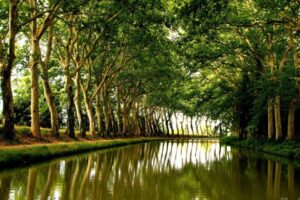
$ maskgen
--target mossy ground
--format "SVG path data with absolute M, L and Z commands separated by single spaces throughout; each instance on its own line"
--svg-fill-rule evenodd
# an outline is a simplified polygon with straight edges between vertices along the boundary
M 147 142 L 164 140 L 164 138 L 142 138 L 138 138 L 110 139 L 94 141 L 88 141 L 80 142 L 82 141 L 74 142 L 65 142 L 49 144 L 22 145 L 10 146 L 4 146 L 0 147 L 0 168 L 6 168 L 12 166 L 14 167 L 26 165 L 26 164 L 39 162 L 54 158 L 82 153 L 90 151 L 114 147 Z
M 242 140 L 236 137 L 223 137 L 225 138 L 221 138 L 221 143 L 226 145 L 248 149 L 265 153 L 288 158 L 292 159 L 296 159 L 300 160 L 300 142 L 298 141 L 276 141 L 272 140 L 252 139 L 246 139 Z

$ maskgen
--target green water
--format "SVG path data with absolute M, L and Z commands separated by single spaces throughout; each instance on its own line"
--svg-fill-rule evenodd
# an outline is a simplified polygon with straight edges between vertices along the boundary
M 249 154 L 245 154 L 226 146 L 222 146 L 216 141 L 197 141 L 193 140 L 177 141 L 157 142 L 134 145 L 65 158 L 24 168 L 4 170 L 0 172 L 0 200 L 10 199 L 15 200 L 23 199 L 30 200 L 35 199 L 50 200 L 79 200 L 83 199 L 100 200 L 114 199 L 119 200 L 153 200 L 157 199 L 166 200 L 196 200 L 200 199 L 225 200 L 242 200 L 251 199 L 255 200 L 266 199 L 300 199 L 300 191 L 300 169 L 295 167 L 291 164 L 283 164 L 271 161 Z

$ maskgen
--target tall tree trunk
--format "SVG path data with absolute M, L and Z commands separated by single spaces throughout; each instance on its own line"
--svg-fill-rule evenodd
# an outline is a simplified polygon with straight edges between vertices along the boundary
M 14 116 L 13 99 L 11 83 L 11 70 L 7 69 L 3 69 L 5 70 L 2 70 L 2 78 L 1 85 L 3 101 L 3 115 L 4 119 L 3 124 L 3 132 L 5 139 L 12 140 L 14 140 L 15 136 L 14 125 Z
M 31 48 L 31 54 L 29 63 L 30 67 L 31 79 L 31 131 L 34 137 L 41 138 L 40 126 L 39 107 L 39 94 L 38 73 L 38 65 L 40 56 L 39 53 L 39 43 L 35 36 L 32 36 Z
M 117 99 L 117 123 L 118 131 L 118 135 L 121 135 L 123 132 L 122 125 L 123 127 L 122 122 L 122 117 L 121 102 L 121 97 L 120 92 L 118 87 L 116 90 L 117 95 L 116 93 Z
M 37 18 L 32 21 L 31 30 L 31 52 L 29 61 L 29 65 L 31 76 L 31 131 L 34 137 L 41 138 L 40 126 L 39 109 L 39 93 L 38 72 L 38 65 L 40 61 L 41 55 L 40 56 L 39 42 L 40 38 L 38 36 Z M 37 9 L 36 0 L 29 0 L 29 2 L 31 9 L 31 17 L 35 18 L 37 14 Z
M 165 121 L 166 131 L 167 136 L 170 136 L 169 125 L 169 123 L 166 111 L 164 111 L 164 117 Z
M 207 116 L 205 122 L 207 136 L 209 136 L 211 134 L 210 131 L 209 123 L 209 119 Z
M 189 126 L 189 122 L 188 118 L 189 120 L 188 116 L 186 116 L 186 121 L 185 119 L 186 122 L 186 126 L 187 134 L 189 137 L 190 133 Z
M 150 131 L 150 135 L 153 136 L 156 134 L 155 129 L 154 123 L 155 123 L 153 119 L 153 110 L 150 110 L 149 115 L 149 121 Z
M 182 114 L 181 128 L 182 135 L 186 134 L 185 133 L 184 126 L 184 115 Z
M 48 38 L 47 45 L 47 49 L 45 59 L 43 62 L 41 57 L 40 59 L 40 63 L 42 71 L 42 78 L 44 91 L 44 95 L 47 103 L 50 114 L 51 124 L 51 135 L 54 137 L 58 138 L 59 136 L 59 125 L 58 114 L 54 99 L 54 98 L 51 87 L 49 81 L 49 77 L 48 72 L 49 68 L 49 64 L 52 51 L 53 33 L 54 25 L 52 21 L 51 24 L 49 28 Z
M 275 122 L 275 126 L 276 140 L 279 140 L 283 138 L 282 130 L 281 113 L 281 108 L 280 101 L 281 103 L 280 96 L 276 96 L 275 99 L 274 108 Z
M 112 109 L 111 98 L 112 97 L 108 96 L 108 109 L 110 117 L 111 135 L 110 133 L 111 137 L 115 137 L 115 133 L 117 132 L 116 127 L 116 121 L 114 115 L 114 110 Z
M 168 121 L 169 123 L 172 136 L 174 136 L 174 132 L 172 120 L 172 114 L 169 110 L 167 113 L 168 113 Z
M 270 139 L 274 138 L 274 119 L 273 106 L 273 102 L 274 101 L 270 100 L 268 102 L 268 138 Z
M 105 84 L 102 92 L 104 104 L 104 113 L 105 129 L 105 136 L 109 137 L 110 135 L 111 137 L 111 131 L 112 131 L 110 115 L 109 110 L 110 112 L 108 102 L 109 94 L 108 89 L 106 85 L 107 84 Z
M 123 135 L 126 136 L 128 135 L 129 131 L 129 107 L 128 109 L 127 105 L 124 104 L 123 113 Z
M 200 135 L 204 135 L 204 130 L 203 132 L 202 124 L 203 118 L 201 116 L 200 120 L 200 124 L 199 127 L 200 131 Z
M 48 78 L 44 77 L 47 76 L 49 76 L 44 74 L 43 80 L 44 92 L 45 97 L 48 107 L 50 113 L 51 125 L 51 135 L 54 137 L 58 138 L 59 136 L 59 122 L 57 109 L 55 103 L 53 94 L 48 80 Z
M 4 116 L 3 129 L 4 137 L 9 140 L 13 140 L 15 138 L 14 123 L 14 118 L 13 97 L 11 83 L 11 75 L 14 64 L 15 58 L 15 40 L 17 32 L 17 26 L 18 10 L 17 6 L 18 4 L 18 0 L 10 0 L 9 3 L 9 31 L 8 36 L 9 34 L 9 47 L 7 61 L 6 65 L 6 60 L 4 56 L 2 39 L 0 35 L 0 66 L 2 79 L 1 84 L 2 93 L 3 101 L 3 118 Z
M 76 112 L 78 124 L 79 132 L 81 136 L 82 137 L 86 137 L 86 132 L 83 119 L 83 115 L 81 103 L 80 90 L 80 72 L 77 72 L 76 75 L 74 83 L 75 83 L 75 98 L 74 96 Z
M 179 129 L 178 118 L 178 114 L 177 111 L 174 115 L 175 119 L 176 129 L 175 130 L 178 136 L 179 134 Z
M 110 136 L 111 132 L 110 114 L 109 113 L 107 102 L 105 102 L 104 106 L 104 110 L 105 126 L 105 136 Z
M 68 73 L 65 77 L 65 89 L 67 96 L 67 133 L 69 137 L 74 138 L 75 138 L 75 124 L 74 107 L 74 99 L 72 83 L 71 79 L 68 74 L 70 73 Z
M 269 139 L 274 138 L 274 114 L 277 115 L 277 121 L 278 119 L 278 110 L 277 108 L 275 112 L 276 101 L 275 103 L 276 100 L 272 98 L 273 99 L 269 99 L 268 104 L 268 137 Z M 266 61 L 271 73 L 272 78 L 274 78 L 274 72 L 276 60 L 275 56 L 273 52 L 273 38 L 272 34 L 270 34 L 267 36 L 268 38 L 267 42 L 268 40 L 267 47 L 268 45 Z M 278 126 L 277 128 L 279 129 L 279 126 L 277 125 Z M 273 27 L 269 27 L 272 28 L 273 30 Z M 277 102 L 278 104 L 278 99 Z M 280 102 L 279 103 L 280 105 Z M 275 125 L 276 127 L 276 124 Z M 277 135 L 276 136 L 277 138 Z
M 299 73 L 297 73 L 296 79 L 296 83 L 297 89 L 296 95 L 291 101 L 288 114 L 288 127 L 287 136 L 289 140 L 290 140 L 294 139 L 295 135 L 295 113 L 297 106 L 300 90 L 300 80 Z M 294 67 L 296 71 L 299 72 L 300 68 L 299 61 L 299 56 L 297 48 L 296 48 L 292 31 L 292 29 L 289 33 L 289 42 L 293 50 L 293 59 Z
M 87 89 L 86 89 L 81 85 L 82 92 L 85 106 L 88 117 L 89 123 L 89 132 L 91 136 L 95 137 L 96 133 L 95 128 L 95 120 L 94 115 L 92 103 L 90 98 L 89 100 L 87 94 L 88 93 Z
M 287 136 L 289 140 L 290 140 L 294 139 L 295 135 L 295 114 L 297 103 L 297 99 L 294 97 L 291 102 L 290 105 L 288 113 L 288 121 Z
M 98 134 L 99 136 L 103 136 L 102 133 L 103 135 L 102 120 L 102 109 L 101 105 L 102 107 L 100 100 L 100 96 L 99 93 L 96 97 L 96 110 L 97 122 Z
M 192 133 L 192 135 L 196 134 L 194 132 L 193 121 L 193 117 L 190 117 L 190 126 Z
M 154 118 L 155 124 L 157 135 L 161 135 L 162 132 L 159 125 L 159 113 L 157 112 L 155 112 Z
M 96 133 L 95 128 L 95 122 L 94 115 L 91 103 L 89 101 L 86 105 L 86 109 L 89 121 L 89 131 L 92 136 L 95 137 Z
M 196 125 L 197 135 L 200 136 L 201 135 L 200 128 L 199 124 L 201 124 L 200 121 L 200 119 L 198 115 L 196 118 L 196 123 L 195 121 Z
M 145 135 L 149 135 L 150 132 L 148 124 L 149 124 L 148 115 L 148 111 L 145 105 L 144 107 L 144 123 L 145 131 Z
M 139 105 L 137 102 L 134 106 L 133 116 L 134 130 L 134 135 L 138 136 L 141 135 L 140 121 L 139 112 Z

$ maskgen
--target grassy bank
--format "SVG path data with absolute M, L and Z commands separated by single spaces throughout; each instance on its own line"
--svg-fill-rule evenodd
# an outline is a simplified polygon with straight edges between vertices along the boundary
M 239 138 L 235 137 L 226 137 L 221 139 L 221 143 L 224 144 L 235 147 L 252 150 L 254 151 L 261 152 L 273 155 L 278 156 L 284 157 L 292 159 L 300 159 L 300 143 L 297 141 L 285 141 L 279 142 L 271 140 L 266 140 L 250 139 L 240 140 Z
M 163 140 L 163 138 L 133 138 L 129 139 L 123 139 L 107 140 L 76 142 L 48 144 L 24 145 L 0 147 L 0 168 L 6 168 L 12 166 L 14 167 L 26 165 L 26 164 L 40 162 L 48 159 L 71 155 L 85 152 L 113 147 L 129 145 L 130 144 L 142 143 L 146 142 Z

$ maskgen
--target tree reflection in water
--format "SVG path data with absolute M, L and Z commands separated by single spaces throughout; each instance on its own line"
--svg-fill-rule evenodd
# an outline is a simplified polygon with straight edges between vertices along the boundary
M 294 177 L 300 171 L 291 164 L 287 165 L 242 153 L 229 147 L 221 147 L 217 141 L 183 141 L 172 140 L 164 142 L 158 142 L 136 145 L 115 149 L 100 151 L 59 160 L 55 160 L 48 163 L 37 165 L 31 167 L 0 172 L 0 196 L 2 200 L 15 199 L 39 199 L 43 200 L 50 199 L 74 200 L 89 199 L 128 199 L 132 200 L 139 199 L 256 199 L 296 199 L 300 197 L 299 188 L 299 181 Z

